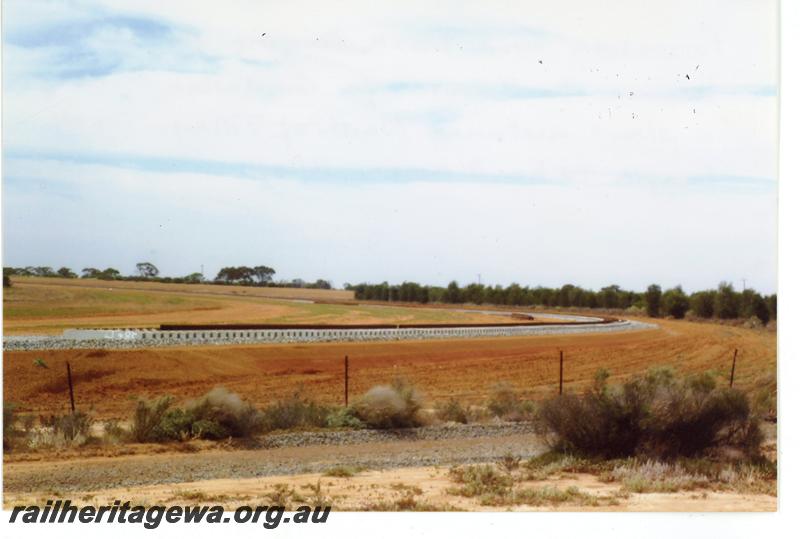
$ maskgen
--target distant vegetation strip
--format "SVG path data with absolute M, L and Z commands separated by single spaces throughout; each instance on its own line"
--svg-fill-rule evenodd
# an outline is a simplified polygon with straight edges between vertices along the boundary
M 490 286 L 476 283 L 460 286 L 455 280 L 446 287 L 423 285 L 413 282 L 391 285 L 386 282 L 378 284 L 344 284 L 343 289 L 354 292 L 356 300 L 393 302 L 492 305 L 620 310 L 656 317 L 668 316 L 678 319 L 691 315 L 698 318 L 711 319 L 756 319 L 764 324 L 777 320 L 777 294 L 763 295 L 749 288 L 737 292 L 731 283 L 721 282 L 717 288 L 687 294 L 678 286 L 662 291 L 661 285 L 653 284 L 644 291 L 626 290 L 617 285 L 606 286 L 597 291 L 570 284 L 558 288 L 521 286 L 515 282 L 505 288 L 501 285 Z M 159 270 L 149 262 L 137 263 L 135 275 L 124 276 L 114 268 L 83 268 L 80 277 L 117 281 L 143 281 L 164 283 L 230 285 L 265 287 L 332 289 L 332 282 L 322 279 L 309 283 L 298 278 L 288 281 L 272 281 L 276 270 L 267 266 L 232 266 L 222 268 L 213 280 L 206 280 L 200 272 L 182 277 L 159 277 Z M 3 287 L 12 286 L 11 275 L 75 279 L 79 276 L 66 266 L 54 271 L 51 267 L 3 267 Z
M 299 278 L 274 281 L 275 269 L 262 265 L 253 267 L 245 266 L 237 266 L 223 267 L 212 280 L 207 280 L 202 273 L 196 272 L 185 276 L 171 277 L 161 276 L 157 267 L 149 262 L 136 263 L 136 272 L 131 275 L 123 275 L 117 268 L 110 267 L 103 270 L 91 267 L 82 268 L 80 278 L 114 281 L 140 281 L 181 284 L 209 284 L 289 288 L 333 289 L 330 281 L 321 278 L 311 283 Z M 47 277 L 76 279 L 80 277 L 70 268 L 64 266 L 56 270 L 49 266 L 29 266 L 25 267 L 3 267 L 3 286 L 11 286 L 10 276 L 16 275 L 27 277 Z
M 690 314 L 698 318 L 741 319 L 757 318 L 763 325 L 777 319 L 777 294 L 762 295 L 751 289 L 736 291 L 731 283 L 723 282 L 716 289 L 700 291 L 687 295 L 679 285 L 663 292 L 659 285 L 653 284 L 644 292 L 625 290 L 616 285 L 608 286 L 596 291 L 569 284 L 556 288 L 521 286 L 515 283 L 507 287 L 499 285 L 491 286 L 473 283 L 462 287 L 453 280 L 447 287 L 427 286 L 410 281 L 395 286 L 387 283 L 348 285 L 347 289 L 353 291 L 357 300 L 373 301 L 489 305 L 501 305 L 525 307 L 546 307 L 623 310 L 655 317 L 670 316 L 679 320 Z

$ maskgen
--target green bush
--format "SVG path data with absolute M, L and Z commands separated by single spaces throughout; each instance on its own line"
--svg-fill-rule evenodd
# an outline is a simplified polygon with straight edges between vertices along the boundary
M 165 396 L 152 401 L 138 400 L 131 431 L 133 439 L 139 442 L 158 442 L 172 440 L 182 441 L 190 438 L 219 439 L 231 437 L 246 438 L 263 431 L 265 427 L 264 415 L 236 394 L 220 387 L 214 389 L 199 399 L 189 402 L 184 408 L 172 407 L 173 399 Z
M 149 401 L 140 399 L 137 403 L 131 427 L 131 434 L 134 440 L 141 443 L 150 442 L 163 441 L 163 430 L 161 427 L 162 422 L 173 401 L 172 397 L 165 396 Z
M 194 436 L 209 439 L 217 439 L 230 437 L 247 438 L 263 431 L 265 426 L 264 415 L 238 395 L 222 387 L 213 389 L 198 400 L 189 404 L 186 410 L 192 425 L 191 431 Z M 201 425 L 195 427 L 195 424 L 203 421 Z M 212 427 L 211 423 L 217 424 Z
M 521 399 L 517 392 L 511 384 L 507 382 L 502 382 L 495 385 L 492 390 L 487 406 L 488 411 L 495 417 L 511 421 L 520 421 L 529 420 L 534 419 L 535 407 L 533 402 Z
M 364 428 L 365 424 L 359 419 L 355 415 L 354 411 L 350 408 L 341 407 L 335 409 L 326 416 L 325 426 L 331 428 L 352 428 L 357 429 Z
M 420 395 L 414 387 L 406 381 L 401 379 L 396 379 L 391 386 L 374 386 L 353 405 L 353 412 L 356 417 L 369 427 L 381 429 L 417 427 L 422 425 L 423 421 L 420 415 L 422 400 Z
M 568 394 L 551 399 L 542 404 L 538 416 L 539 430 L 546 435 L 551 446 L 557 449 L 607 458 L 640 455 L 662 458 L 697 455 L 712 449 L 724 446 L 736 447 L 751 455 L 757 454 L 762 437 L 756 421 L 752 416 L 747 398 L 740 390 L 725 388 L 717 389 L 711 375 L 694 376 L 678 379 L 671 370 L 658 369 L 613 387 L 607 385 L 605 376 L 600 376 L 594 388 L 582 395 Z
M 303 427 L 324 427 L 328 425 L 328 419 L 331 412 L 331 408 L 314 402 L 301 396 L 298 392 L 289 398 L 280 400 L 274 404 L 269 406 L 264 411 L 266 430 L 279 430 Z
M 469 417 L 467 411 L 458 400 L 454 398 L 450 398 L 449 400 L 442 404 L 437 405 L 436 412 L 436 417 L 442 421 L 460 423 L 465 424 L 469 422 Z

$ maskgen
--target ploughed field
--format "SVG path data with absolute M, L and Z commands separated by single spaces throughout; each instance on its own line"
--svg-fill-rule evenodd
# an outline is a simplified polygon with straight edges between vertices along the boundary
M 685 321 L 658 320 L 659 329 L 620 333 L 451 340 L 277 345 L 206 346 L 132 350 L 63 350 L 5 353 L 3 365 L 5 401 L 19 405 L 22 412 L 66 413 L 69 401 L 64 363 L 71 362 L 77 406 L 98 418 L 130 418 L 135 397 L 170 394 L 180 399 L 196 398 L 216 386 L 224 386 L 260 406 L 298 391 L 308 397 L 327 403 L 343 403 L 343 358 L 349 355 L 351 399 L 375 385 L 389 383 L 395 375 L 409 379 L 422 391 L 430 405 L 455 397 L 465 404 L 483 404 L 497 382 L 510 382 L 527 398 L 540 399 L 557 392 L 560 349 L 564 352 L 565 391 L 586 388 L 600 367 L 609 370 L 613 378 L 628 376 L 655 366 L 670 365 L 683 372 L 718 371 L 722 381 L 729 375 L 734 349 L 738 350 L 734 385 L 749 389 L 776 370 L 776 332 Z M 36 364 L 40 358 L 47 368 Z
M 12 277 L 13 287 L 3 290 L 4 334 L 59 334 L 66 328 L 123 327 L 154 327 L 162 324 L 219 324 L 223 323 L 324 324 L 496 323 L 504 319 L 478 312 L 461 312 L 447 309 L 388 305 L 357 305 L 353 300 L 353 293 L 349 291 L 209 285 L 168 284 L 158 283 L 24 277 Z

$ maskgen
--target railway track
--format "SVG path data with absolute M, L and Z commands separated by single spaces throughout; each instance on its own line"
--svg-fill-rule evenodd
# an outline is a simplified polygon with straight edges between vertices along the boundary
M 105 348 L 147 348 L 151 347 L 285 343 L 356 342 L 443 339 L 467 339 L 543 335 L 612 332 L 652 329 L 656 325 L 623 319 L 540 313 L 535 313 L 535 318 L 557 318 L 560 322 L 523 321 L 474 324 L 420 324 L 314 325 L 246 324 L 163 325 L 157 328 L 68 329 L 60 336 L 9 336 L 4 338 L 3 345 L 4 350 L 86 349 Z M 509 316 L 513 313 L 499 311 L 484 311 L 485 313 Z

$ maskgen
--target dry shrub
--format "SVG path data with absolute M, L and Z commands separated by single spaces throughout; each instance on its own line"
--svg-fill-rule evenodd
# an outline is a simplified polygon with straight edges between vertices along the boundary
M 753 457 L 758 453 L 762 436 L 744 393 L 736 389 L 716 388 L 712 375 L 690 376 L 680 380 L 669 369 L 657 369 L 617 386 L 607 386 L 607 373 L 600 373 L 594 387 L 583 395 L 568 394 L 544 401 L 538 415 L 540 431 L 547 435 L 551 446 L 558 449 L 607 458 L 631 456 L 636 454 L 662 458 L 697 455 L 720 447 L 734 447 Z
M 269 406 L 264 411 L 266 430 L 278 430 L 302 427 L 328 427 L 328 417 L 334 412 L 330 407 L 321 405 L 303 397 L 297 392 L 288 398 L 280 400 Z
M 407 381 L 396 378 L 390 386 L 376 386 L 372 388 L 357 401 L 353 407 L 354 415 L 365 424 L 372 428 L 383 429 L 416 427 L 423 424 L 420 412 L 422 404 L 422 398 L 418 391 Z
M 198 400 L 189 404 L 187 411 L 192 420 L 192 434 L 198 437 L 210 439 L 218 439 L 230 437 L 248 438 L 264 429 L 264 416 L 249 403 L 245 401 L 238 395 L 222 387 L 213 389 Z
M 214 439 L 222 439 L 230 437 L 245 438 L 255 435 L 264 429 L 264 415 L 242 399 L 238 395 L 220 387 L 212 390 L 202 397 L 188 403 L 185 408 L 172 407 L 173 398 L 166 396 L 151 401 L 139 400 L 135 411 L 131 429 L 132 438 L 139 442 L 159 442 L 172 440 L 183 441 L 191 438 Z
M 532 401 L 523 400 L 515 389 L 513 385 L 507 382 L 501 382 L 493 386 L 487 406 L 488 411 L 494 416 L 498 418 L 510 421 L 526 421 L 534 419 L 535 415 L 535 407 Z
M 436 416 L 440 421 L 459 423 L 465 424 L 469 422 L 469 416 L 468 412 L 456 398 L 450 398 L 447 402 L 438 404 L 436 408 Z

